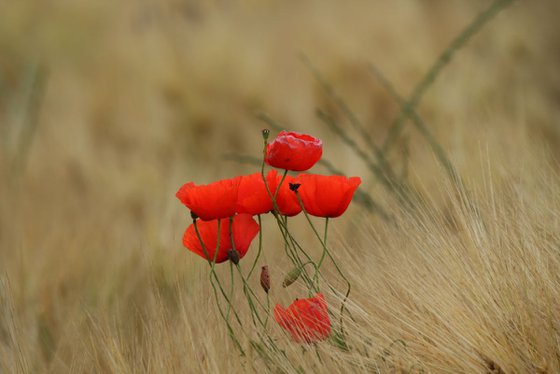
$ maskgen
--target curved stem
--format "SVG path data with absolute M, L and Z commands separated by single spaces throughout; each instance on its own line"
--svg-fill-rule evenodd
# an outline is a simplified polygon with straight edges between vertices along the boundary
M 266 293 L 266 301 L 267 305 L 265 306 L 267 307 L 265 320 L 264 324 L 264 328 L 266 329 L 270 314 L 270 298 L 268 293 Z
M 272 196 L 273 204 L 274 208 L 279 212 L 279 209 L 276 202 L 276 199 L 278 195 L 280 188 L 284 181 L 287 175 L 288 171 L 289 170 L 284 170 L 284 172 L 278 185 L 277 186 L 273 198 Z
M 322 245 L 323 243 L 323 252 L 319 261 L 317 265 L 316 270 L 314 277 L 314 281 L 318 281 L 318 274 L 321 266 L 326 256 L 327 252 L 327 237 L 328 229 L 329 217 L 325 217 L 325 226 L 323 240 Z
M 349 281 L 338 265 L 328 249 L 325 242 L 323 240 L 316 229 L 303 205 L 303 203 L 299 194 L 296 190 L 295 192 L 296 196 L 304 214 L 308 222 L 316 236 L 322 245 L 325 253 L 328 255 L 340 276 L 343 278 L 347 285 L 347 290 L 341 306 L 340 319 L 341 329 L 341 333 L 344 334 L 343 319 L 343 314 L 347 300 L 351 291 L 351 285 Z
M 268 185 L 264 172 L 264 156 L 261 168 L 261 175 L 267 192 L 273 203 L 273 212 L 282 235 L 284 239 L 285 246 L 284 249 L 287 255 L 295 266 L 301 266 L 302 262 L 298 255 L 294 244 L 296 244 L 309 260 L 311 260 L 310 256 L 306 253 L 292 236 L 287 227 L 287 217 L 284 223 L 280 217 L 280 210 L 277 204 L 276 199 L 280 189 L 289 171 L 285 169 L 283 175 L 273 195 Z M 306 272 L 305 274 L 305 278 L 308 282 L 308 286 L 312 287 L 312 282 Z M 293 250 L 291 254 L 286 250 L 290 248 L 290 243 L 292 244 Z M 266 156 L 266 140 L 264 145 L 263 155 Z
M 312 259 L 307 253 L 295 239 L 288 229 L 287 224 L 287 217 L 285 223 L 277 217 L 277 222 L 280 230 L 283 236 L 285 242 L 288 248 L 292 254 L 291 258 L 294 265 L 303 269 L 302 276 L 308 286 L 309 289 L 316 289 L 310 277 L 307 273 L 307 271 L 303 265 L 303 262 L 298 253 L 298 249 L 304 254 L 308 261 L 314 263 Z
M 250 308 L 253 319 L 253 323 L 256 324 L 254 317 L 257 319 L 262 326 L 265 326 L 263 321 L 260 316 L 251 296 L 255 297 L 258 304 L 263 310 L 267 311 L 267 309 L 260 301 L 248 284 L 241 270 L 240 266 L 236 263 L 236 267 L 239 273 L 243 283 L 243 290 L 248 302 Z
M 234 285 L 234 278 L 232 262 L 230 260 L 230 287 L 229 298 L 231 299 L 233 295 Z M 229 323 L 229 319 L 231 308 L 231 304 L 228 303 L 228 305 L 226 315 L 227 320 Z
M 214 269 L 213 263 L 210 259 L 209 253 L 200 235 L 198 228 L 197 221 L 193 220 L 193 225 L 195 229 L 195 232 L 203 250 L 203 252 L 211 268 L 210 279 L 212 286 L 215 287 L 215 283 L 212 279 L 213 276 L 219 287 L 221 293 L 228 303 L 231 305 L 231 302 L 225 291 L 222 286 L 220 281 Z M 235 316 L 237 321 L 238 321 L 239 325 L 242 325 L 241 321 L 237 313 L 233 310 Z M 221 219 L 218 223 L 218 232 L 219 234 L 220 223 Z M 218 239 L 218 245 L 219 243 L 219 237 Z
M 299 266 L 302 267 L 302 262 L 298 254 L 297 248 L 299 248 L 309 261 L 312 261 L 311 257 L 307 254 L 291 234 L 288 229 L 287 224 L 287 217 L 284 223 L 280 217 L 280 211 L 276 199 L 289 170 L 284 170 L 282 177 L 273 194 L 269 187 L 264 173 L 267 145 L 267 138 L 264 139 L 263 158 L 261 165 L 261 176 L 268 194 L 272 201 L 273 207 L 273 214 L 275 217 L 284 240 L 285 245 L 284 249 L 287 255 L 295 266 Z M 311 279 L 303 267 L 303 277 L 306 281 L 310 290 L 315 288 Z
M 258 237 L 259 242 L 258 247 L 258 251 L 254 261 L 250 270 L 247 276 L 247 279 L 250 279 L 251 276 L 257 264 L 257 263 L 262 251 L 262 223 L 261 216 L 260 214 L 257 216 L 259 228 L 259 239 Z
M 216 273 L 215 274 L 214 266 L 219 247 L 220 235 L 220 224 L 221 220 L 218 220 L 218 235 L 216 252 L 214 255 L 214 261 L 210 260 L 209 253 L 203 241 L 198 229 L 197 220 L 193 219 L 193 224 L 195 232 L 203 250 L 205 256 L 211 268 L 210 277 L 210 281 L 213 291 L 216 303 L 220 314 L 226 323 L 230 338 L 231 338 L 236 346 L 239 350 L 242 356 L 246 355 L 240 343 L 235 335 L 234 331 L 229 321 L 229 311 L 232 310 L 235 317 L 240 326 L 243 326 L 240 319 L 232 304 L 230 299 L 223 288 Z M 227 316 L 225 315 L 220 304 L 219 299 L 218 292 L 216 288 L 216 284 L 217 282 L 222 295 L 226 300 L 228 304 L 228 311 Z

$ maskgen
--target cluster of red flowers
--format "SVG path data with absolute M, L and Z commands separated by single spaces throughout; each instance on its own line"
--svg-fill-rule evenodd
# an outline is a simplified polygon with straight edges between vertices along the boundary
M 361 181 L 359 177 L 329 176 L 304 173 L 294 176 L 280 175 L 273 168 L 266 176 L 256 173 L 218 181 L 205 185 L 196 185 L 191 182 L 185 184 L 176 192 L 176 197 L 189 209 L 194 219 L 200 218 L 197 224 L 190 224 L 183 237 L 183 243 L 185 247 L 209 261 L 220 263 L 229 259 L 235 262 L 244 257 L 252 241 L 259 231 L 259 226 L 252 216 L 268 213 L 274 210 L 280 215 L 294 216 L 300 213 L 303 207 L 308 214 L 319 217 L 338 217 L 344 213 Z M 277 306 L 274 312 L 276 321 L 292 335 L 293 339 L 298 342 L 308 342 L 326 339 L 330 332 L 330 324 L 326 303 L 322 294 L 318 294 L 315 298 L 297 300 L 287 309 Z M 267 144 L 265 162 L 272 167 L 293 171 L 305 171 L 312 167 L 322 156 L 322 141 L 309 135 L 282 131 L 273 142 Z M 300 203 L 295 191 L 299 194 Z
M 275 170 L 271 170 L 266 176 L 268 190 L 260 173 L 256 173 L 218 181 L 207 185 L 198 186 L 191 182 L 182 186 L 176 194 L 177 198 L 199 218 L 206 221 L 231 217 L 237 214 L 246 214 L 255 215 L 267 213 L 273 211 L 273 202 L 269 191 L 275 192 L 282 178 Z M 349 178 L 335 175 L 331 176 L 303 173 L 295 177 L 285 176 L 275 199 L 280 215 L 294 216 L 300 213 L 302 209 L 294 192 L 290 190 L 289 185 L 300 185 L 298 190 L 305 210 L 313 216 L 335 218 L 344 213 L 361 181 L 358 177 Z

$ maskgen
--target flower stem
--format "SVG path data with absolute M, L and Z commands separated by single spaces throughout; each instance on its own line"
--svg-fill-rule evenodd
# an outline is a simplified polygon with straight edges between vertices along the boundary
M 322 245 L 323 243 L 323 251 L 320 259 L 317 265 L 316 270 L 314 277 L 314 281 L 318 281 L 318 274 L 321 266 L 326 256 L 327 252 L 327 239 L 328 227 L 329 219 L 327 216 L 325 219 L 325 227 L 323 239 Z
M 213 276 L 218 285 L 222 295 L 231 306 L 231 301 L 225 292 L 217 275 L 214 268 L 215 260 L 214 262 L 210 260 L 209 253 L 201 237 L 196 220 L 194 220 L 193 223 L 195 230 L 195 232 L 203 250 L 205 256 L 211 268 L 210 280 L 213 287 L 215 287 L 215 283 L 211 280 Z M 241 321 L 238 315 L 234 309 L 234 315 L 239 324 L 242 325 Z M 221 219 L 218 223 L 218 234 L 220 231 L 220 225 Z M 219 249 L 219 243 L 220 239 L 218 236 L 217 243 Z
M 226 323 L 229 335 L 232 340 L 240 352 L 243 357 L 245 353 L 235 334 L 233 329 L 229 321 L 229 310 L 231 309 L 239 325 L 242 326 L 241 321 L 231 302 L 231 300 L 225 292 L 217 275 L 214 270 L 215 259 L 216 259 L 219 247 L 220 237 L 220 224 L 221 220 L 218 221 L 218 235 L 216 251 L 213 262 L 210 259 L 209 253 L 200 235 L 196 219 L 194 219 L 193 224 L 198 239 L 200 243 L 206 258 L 211 268 L 210 277 L 210 281 L 213 291 L 216 303 L 220 314 Z M 218 292 L 216 288 L 216 283 L 217 283 L 222 294 L 228 304 L 228 316 L 225 315 L 220 304 Z M 213 277 L 215 281 L 214 283 Z
M 330 258 L 338 273 L 343 278 L 347 285 L 347 290 L 345 296 L 341 305 L 340 317 L 341 333 L 344 334 L 343 319 L 343 314 L 347 300 L 351 291 L 351 285 L 345 274 L 342 271 L 328 249 L 325 241 L 321 237 L 317 230 L 313 224 L 304 206 L 299 193 L 295 191 L 296 196 L 304 214 L 308 222 L 320 243 L 323 246 L 324 252 Z M 326 233 L 325 236 L 326 239 Z
M 267 307 L 265 320 L 264 324 L 264 328 L 266 329 L 270 314 L 270 300 L 269 293 L 266 293 L 266 299 Z
M 230 287 L 229 298 L 231 299 L 233 295 L 234 285 L 234 278 L 232 262 L 230 260 Z M 231 304 L 228 303 L 228 305 L 226 315 L 227 320 L 229 323 L 229 319 L 231 308 Z
M 302 262 L 297 253 L 296 244 L 310 261 L 311 260 L 310 256 L 305 252 L 289 232 L 287 225 L 287 217 L 284 223 L 280 217 L 280 210 L 277 204 L 276 199 L 282 185 L 287 175 L 288 170 L 284 170 L 282 177 L 273 194 L 268 185 L 264 171 L 267 143 L 267 138 L 264 139 L 263 158 L 261 165 L 261 175 L 267 192 L 272 201 L 273 207 L 273 212 L 284 240 L 285 245 L 284 249 L 287 255 L 295 266 L 301 266 Z M 314 288 L 308 275 L 304 268 L 305 278 L 310 288 Z M 291 242 L 292 248 L 289 247 Z M 289 253 L 287 249 L 290 249 Z
M 298 253 L 298 249 L 304 254 L 308 262 L 315 263 L 312 259 L 307 253 L 295 239 L 288 229 L 287 222 L 287 216 L 285 222 L 277 216 L 277 222 L 280 230 L 288 249 L 291 254 L 289 256 L 292 260 L 293 264 L 303 270 L 302 277 L 305 281 L 308 286 L 309 290 L 316 290 L 310 277 L 307 273 L 307 271 L 304 266 L 304 263 L 300 257 Z
M 253 324 L 256 325 L 255 317 L 262 326 L 265 326 L 263 321 L 260 316 L 253 300 L 252 296 L 254 296 L 258 304 L 263 310 L 267 311 L 267 308 L 264 306 L 262 304 L 258 298 L 248 284 L 241 270 L 240 266 L 236 263 L 236 267 L 239 273 L 243 283 L 243 291 L 247 299 L 249 307 L 250 307 L 251 313 L 253 320 Z
M 285 245 L 284 249 L 287 255 L 295 266 L 300 267 L 303 269 L 302 277 L 306 282 L 310 291 L 317 290 L 303 265 L 303 262 L 298 254 L 298 247 L 308 260 L 309 261 L 313 262 L 311 258 L 299 244 L 291 234 L 288 229 L 286 216 L 285 221 L 282 220 L 280 210 L 276 200 L 281 187 L 288 173 L 288 170 L 284 170 L 282 177 L 273 194 L 269 187 L 264 173 L 267 145 L 267 139 L 264 137 L 263 158 L 261 165 L 261 175 L 267 192 L 272 201 L 273 207 L 273 214 L 275 217 L 279 228 L 284 240 Z
M 259 228 L 259 238 L 258 251 L 254 261 L 250 270 L 247 276 L 247 279 L 250 279 L 251 276 L 257 264 L 257 263 L 262 251 L 262 223 L 261 216 L 260 214 L 257 216 Z

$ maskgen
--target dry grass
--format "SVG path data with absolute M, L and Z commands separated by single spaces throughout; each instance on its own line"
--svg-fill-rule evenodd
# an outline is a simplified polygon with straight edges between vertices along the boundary
M 380 67 L 402 95 L 409 93 L 436 57 L 488 2 L 429 2 L 241 1 L 229 4 L 188 1 L 29 2 L 0 2 L 0 372 L 301 372 L 407 372 L 554 373 L 560 371 L 560 184 L 559 35 L 555 17 L 560 8 L 554 1 L 520 1 L 494 19 L 455 58 L 421 102 L 419 112 L 456 167 L 468 190 L 467 196 L 454 188 L 422 137 L 409 125 L 389 159 L 399 173 L 404 167 L 403 153 L 409 143 L 408 182 L 422 202 L 414 213 L 403 209 L 373 178 L 355 155 L 313 115 L 317 106 L 326 109 L 349 130 L 343 116 L 296 56 L 303 50 L 350 105 L 379 145 L 399 108 L 368 72 L 369 61 Z M 347 173 L 364 177 L 366 190 L 395 217 L 390 223 L 356 205 L 333 223 L 332 245 L 352 282 L 349 352 L 326 343 L 306 351 L 291 343 L 275 325 L 270 330 L 288 358 L 272 356 L 266 361 L 250 348 L 246 358 L 239 358 L 213 303 L 205 264 L 180 246 L 188 214 L 172 195 L 184 180 L 206 181 L 254 171 L 253 167 L 221 159 L 222 151 L 260 156 L 260 124 L 253 114 L 262 109 L 289 128 L 316 134 L 325 140 L 325 156 Z M 298 287 L 281 290 L 282 272 L 289 270 L 270 220 L 263 225 L 269 241 L 264 255 L 272 270 L 272 301 L 286 303 L 298 294 Z M 256 331 L 245 331 L 242 340 L 247 348 Z M 311 247 L 314 238 L 302 230 L 301 239 Z M 340 296 L 330 293 L 327 298 L 336 308 Z

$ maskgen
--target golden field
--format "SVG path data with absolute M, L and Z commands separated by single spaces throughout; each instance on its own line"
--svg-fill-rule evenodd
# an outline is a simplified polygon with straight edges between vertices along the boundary
M 354 113 L 373 142 L 381 148 L 401 108 L 370 70 L 373 63 L 406 99 L 449 44 L 491 1 L 250 1 L 79 1 L 0 1 L 0 373 L 162 372 L 222 373 L 269 372 L 555 373 L 560 371 L 560 31 L 557 21 L 560 2 L 516 0 L 482 27 L 450 60 L 418 103 L 417 112 L 464 182 L 464 187 L 451 180 L 423 133 L 409 120 L 386 158 L 415 198 L 414 208 L 407 208 L 375 176 L 352 148 L 315 115 L 318 108 L 332 115 L 347 136 L 370 155 L 374 152 L 305 62 L 307 58 Z M 181 237 L 191 218 L 174 194 L 186 180 L 201 184 L 259 170 L 254 164 L 238 162 L 232 155 L 262 156 L 261 122 L 255 113 L 264 112 L 287 129 L 313 134 L 324 141 L 324 157 L 346 174 L 362 176 L 362 187 L 389 216 L 390 220 L 354 201 L 345 215 L 332 221 L 330 248 L 351 281 L 348 351 L 326 341 L 309 350 L 294 344 L 271 322 L 269 334 L 286 353 L 265 359 L 249 346 L 256 333 L 247 327 L 241 339 L 248 356 L 239 357 L 211 296 L 207 263 L 182 247 Z M 280 286 L 289 267 L 271 218 L 264 217 L 264 261 L 272 270 L 271 302 L 286 305 L 303 290 L 298 284 L 285 289 Z M 317 246 L 302 217 L 294 218 L 297 236 L 309 247 Z M 340 302 L 339 292 L 325 295 L 335 309 Z M 342 290 L 331 267 L 325 269 L 335 288 Z M 330 173 L 319 164 L 312 172 Z M 241 289 L 233 301 L 243 304 Z M 217 270 L 225 278 L 226 266 Z

